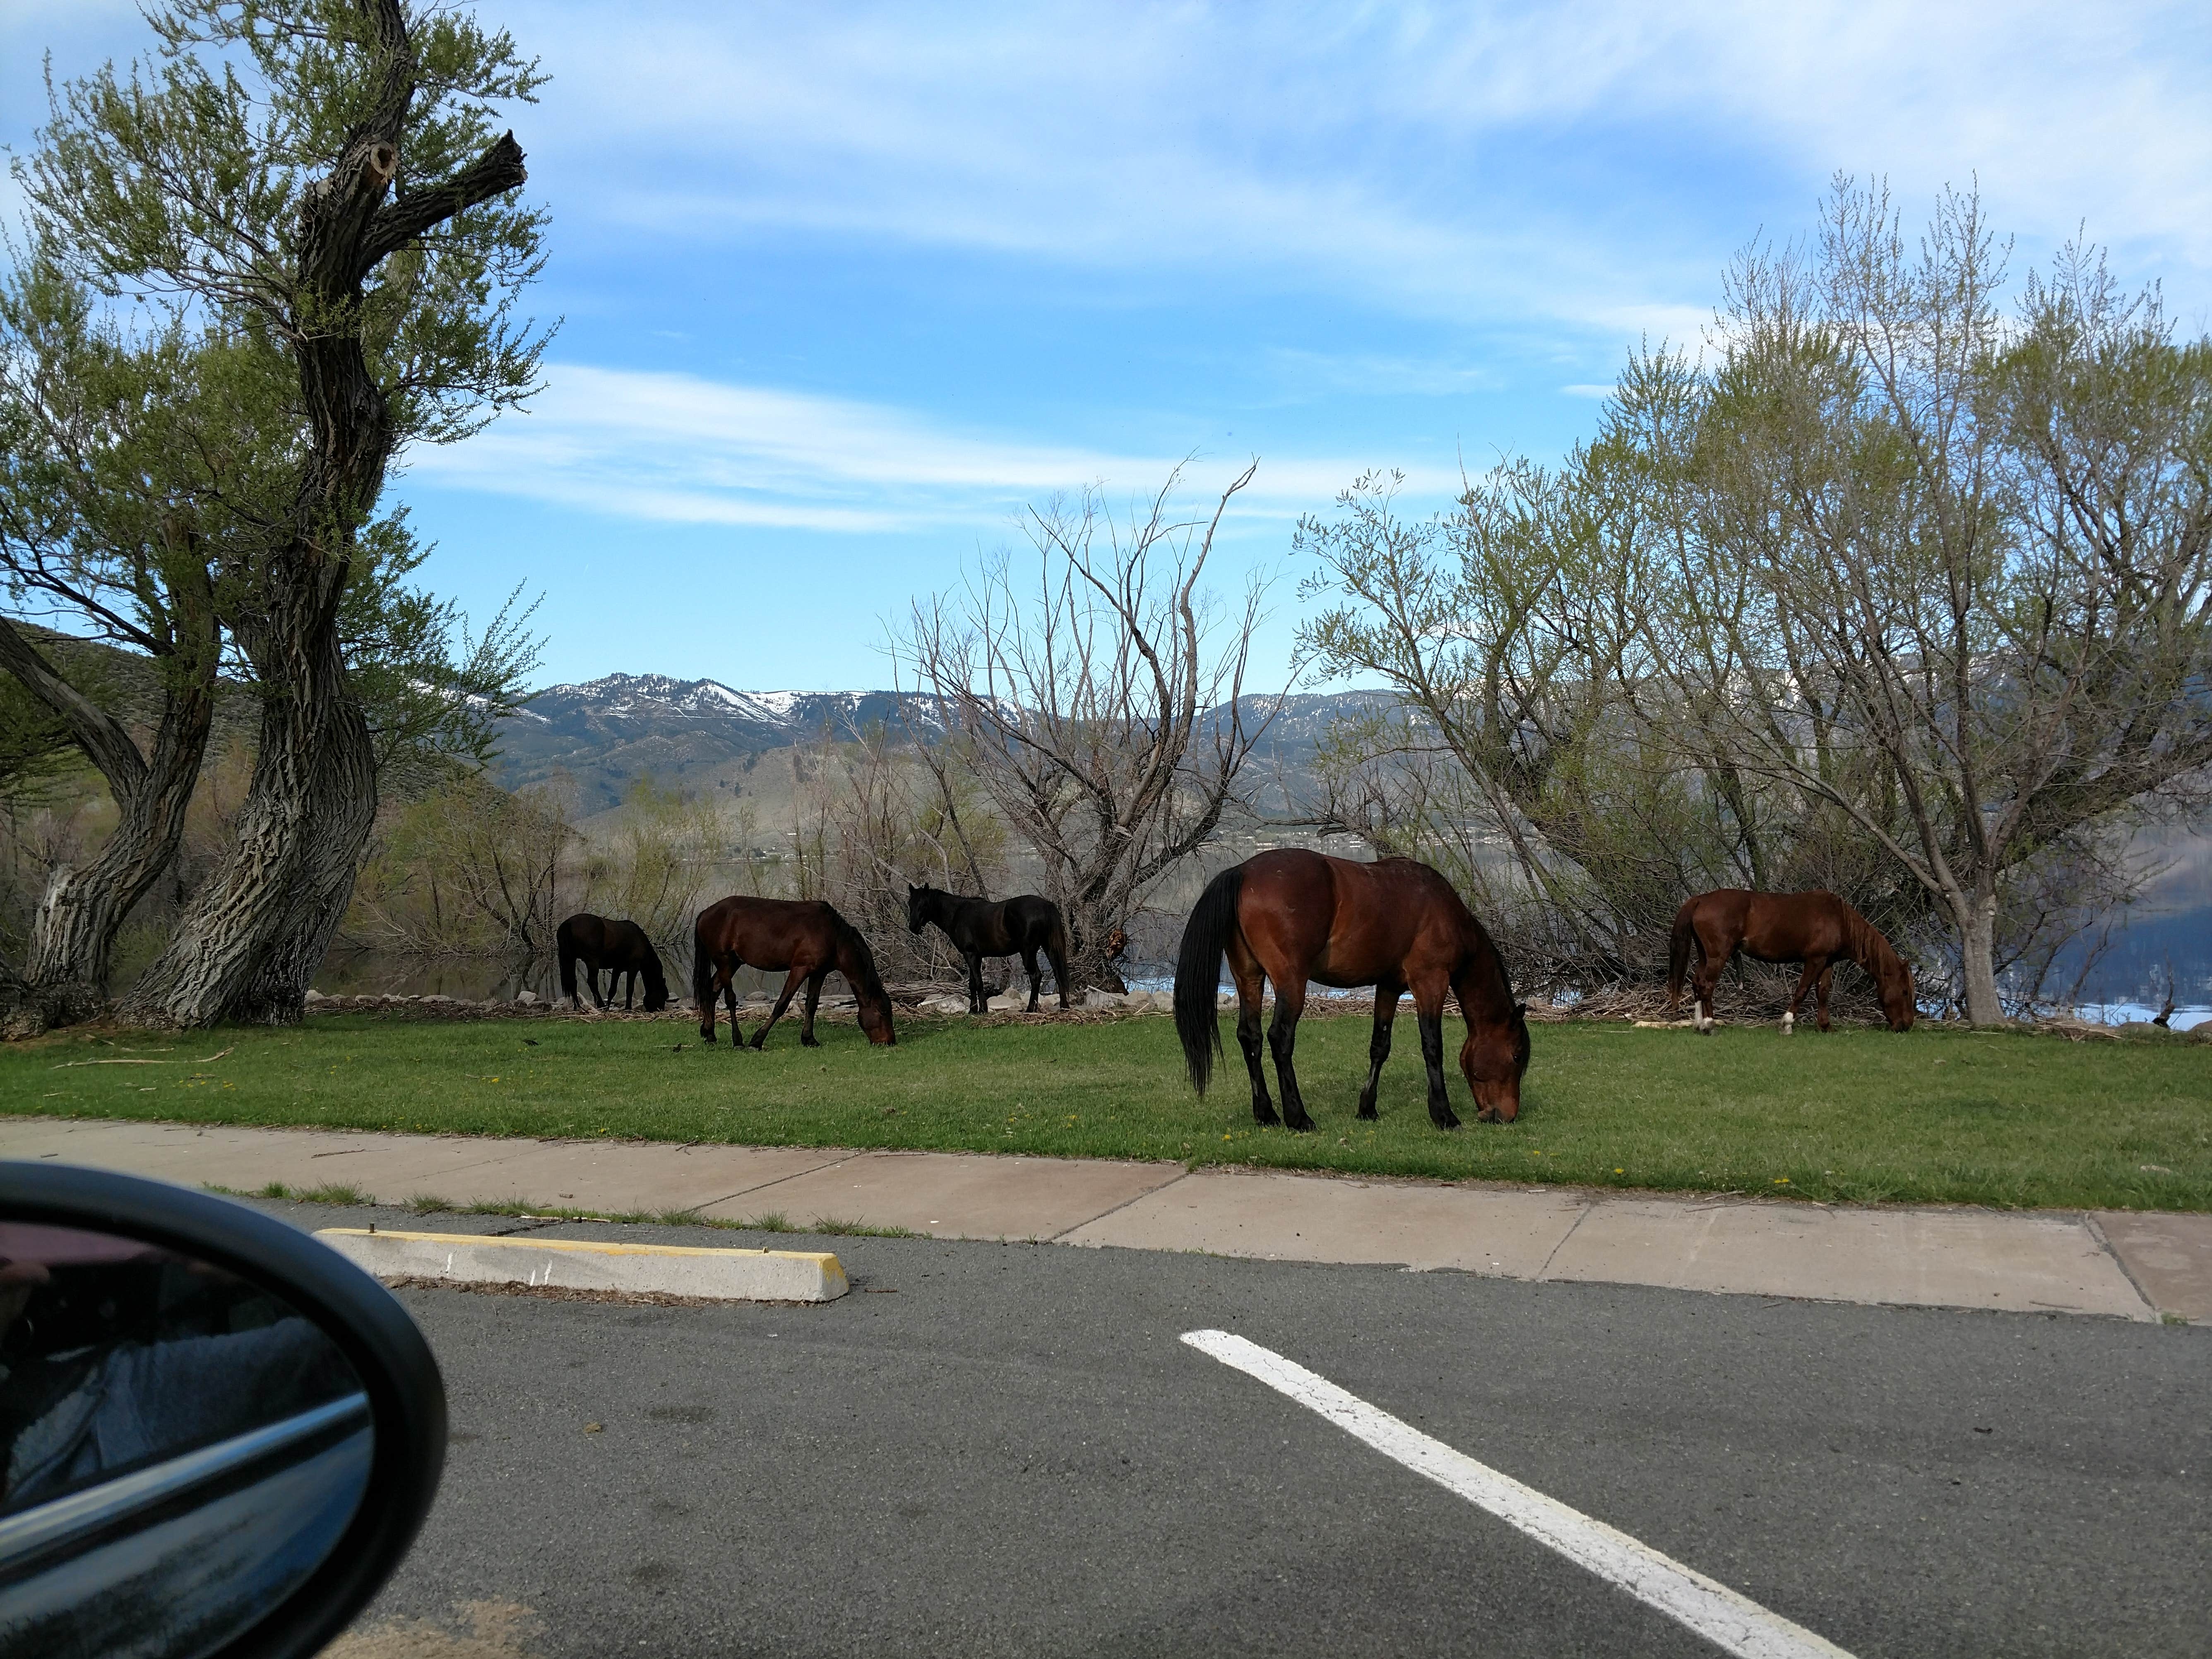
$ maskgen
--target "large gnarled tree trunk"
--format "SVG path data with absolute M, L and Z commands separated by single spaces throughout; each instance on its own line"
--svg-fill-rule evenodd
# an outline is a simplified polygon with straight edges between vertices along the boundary
M 283 326 L 296 361 L 313 439 L 286 541 L 269 551 L 246 599 L 227 620 L 255 668 L 265 698 L 256 766 L 229 856 L 193 900 L 168 945 L 125 1006 L 125 1017 L 146 1024 L 197 1025 L 228 1018 L 284 1024 L 299 1018 L 307 989 L 348 902 L 377 804 L 374 750 L 364 714 L 349 684 L 337 623 L 356 531 L 374 509 L 396 441 L 388 396 L 371 370 L 364 344 L 363 285 L 380 262 L 449 219 L 526 183 L 523 154 L 509 132 L 451 178 L 385 200 L 400 165 L 399 144 L 421 76 L 397 0 L 368 0 L 378 37 L 379 82 L 372 111 L 354 130 L 331 173 L 307 192 L 295 245 L 292 300 Z

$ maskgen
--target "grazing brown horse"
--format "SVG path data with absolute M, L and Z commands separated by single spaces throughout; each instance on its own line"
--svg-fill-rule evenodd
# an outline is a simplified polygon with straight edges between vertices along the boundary
M 580 1008 L 574 975 L 575 963 L 585 963 L 587 981 L 598 1007 L 605 1012 L 609 1003 L 599 989 L 599 972 L 609 972 L 608 992 L 611 995 L 618 984 L 623 988 L 623 1010 L 629 1011 L 641 973 L 644 982 L 644 1009 L 657 1012 L 668 1006 L 668 989 L 659 957 L 642 928 L 630 921 L 606 919 L 590 913 L 579 913 L 561 922 L 556 933 L 562 993 Z
M 1530 1049 L 1524 1005 L 1515 1002 L 1503 960 L 1486 933 L 1443 876 L 1425 865 L 1399 858 L 1364 865 L 1297 849 L 1264 852 L 1216 877 L 1194 908 L 1182 940 L 1173 996 L 1177 1028 L 1193 1085 L 1204 1093 L 1220 1045 L 1216 1012 L 1220 966 L 1225 951 L 1238 995 L 1237 1038 L 1252 1081 L 1254 1118 L 1262 1125 L 1278 1122 L 1261 1069 L 1260 1031 L 1263 982 L 1275 987 L 1276 1012 L 1267 1036 L 1283 1097 L 1281 1121 L 1296 1132 L 1313 1129 L 1293 1070 L 1295 1033 L 1310 980 L 1331 987 L 1376 987 L 1370 1075 L 1358 1103 L 1360 1118 L 1375 1119 L 1378 1077 L 1389 1054 L 1398 998 L 1412 990 L 1427 1073 L 1429 1115 L 1440 1129 L 1460 1127 L 1449 1103 L 1443 1063 L 1443 1013 L 1447 990 L 1455 994 L 1469 1030 L 1459 1060 L 1482 1121 L 1514 1121 Z
M 739 966 L 788 970 L 787 981 L 768 1018 L 751 1038 L 750 1046 L 758 1050 L 803 982 L 806 988 L 800 1043 L 817 1047 L 813 1024 L 823 983 L 832 969 L 842 974 L 856 995 L 860 1024 L 872 1045 L 895 1044 L 891 1007 L 867 945 L 856 930 L 827 902 L 781 901 L 732 895 L 705 908 L 695 921 L 694 991 L 704 1042 L 714 1042 L 716 997 L 726 999 L 733 1044 L 742 1044 L 732 975 Z
M 1831 1030 L 1828 1006 L 1833 964 L 1838 959 L 1856 961 L 1875 980 L 1887 1023 L 1894 1032 L 1910 1030 L 1916 1014 L 1912 973 L 1883 935 L 1845 901 L 1826 890 L 1776 894 L 1718 889 L 1694 896 L 1680 907 L 1674 923 L 1670 946 L 1669 1012 L 1676 1011 L 1692 945 L 1700 959 L 1692 981 L 1693 1012 L 1703 1034 L 1712 1030 L 1712 994 L 1720 975 L 1737 949 L 1759 961 L 1803 963 L 1803 969 L 1781 1024 L 1785 1036 L 1794 1030 L 1796 1013 L 1808 988 L 1817 986 L 1816 1020 L 1820 1031 Z

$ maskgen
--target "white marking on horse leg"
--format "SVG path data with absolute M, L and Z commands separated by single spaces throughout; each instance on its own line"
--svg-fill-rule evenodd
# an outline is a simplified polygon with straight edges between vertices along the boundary
M 1794 1011 L 1786 1009 L 1781 1021 L 1782 1034 L 1786 1036 L 1793 1034 L 1794 1025 Z
M 1363 1443 L 1504 1521 L 1740 1659 L 1849 1659 L 1849 1655 L 1826 1639 L 1636 1540 L 1474 1459 L 1370 1405 L 1295 1362 L 1231 1333 L 1205 1329 L 1183 1334 L 1182 1340 L 1316 1413 Z

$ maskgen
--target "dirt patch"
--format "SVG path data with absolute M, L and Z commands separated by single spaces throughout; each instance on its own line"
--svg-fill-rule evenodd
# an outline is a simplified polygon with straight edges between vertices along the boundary
M 390 1619 L 349 1630 L 324 1651 L 325 1659 L 532 1659 L 544 1631 L 542 1620 L 527 1606 L 507 1601 L 485 1600 L 457 1603 L 450 1620 Z

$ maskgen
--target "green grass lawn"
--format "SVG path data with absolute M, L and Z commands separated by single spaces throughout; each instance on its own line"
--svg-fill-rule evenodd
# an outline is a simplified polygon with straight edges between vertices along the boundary
M 316 1017 L 297 1030 L 237 1029 L 174 1039 L 111 1031 L 63 1035 L 0 1050 L 0 1112 L 532 1136 L 996 1151 L 1650 1188 L 1741 1191 L 1816 1199 L 2212 1210 L 2212 1048 L 2166 1037 L 2074 1043 L 2047 1036 L 1922 1029 L 1903 1036 L 1859 1029 L 1784 1038 L 1771 1028 L 1694 1033 L 1595 1024 L 1537 1025 L 1520 1121 L 1479 1126 L 1455 1073 L 1451 1088 L 1467 1127 L 1447 1134 L 1427 1121 L 1414 1022 L 1403 1016 L 1375 1125 L 1353 1117 L 1370 1028 L 1362 1018 L 1310 1019 L 1299 1032 L 1300 1074 L 1320 1131 L 1304 1137 L 1254 1126 L 1235 1045 L 1203 1102 L 1186 1085 L 1170 1022 L 1163 1017 L 1100 1024 L 972 1026 L 963 1020 L 903 1019 L 896 1048 L 870 1049 L 852 1024 L 823 1024 L 824 1047 L 802 1050 L 795 1030 L 780 1026 L 764 1054 L 699 1046 L 695 1028 L 672 1022 L 411 1022 L 351 1015 Z

